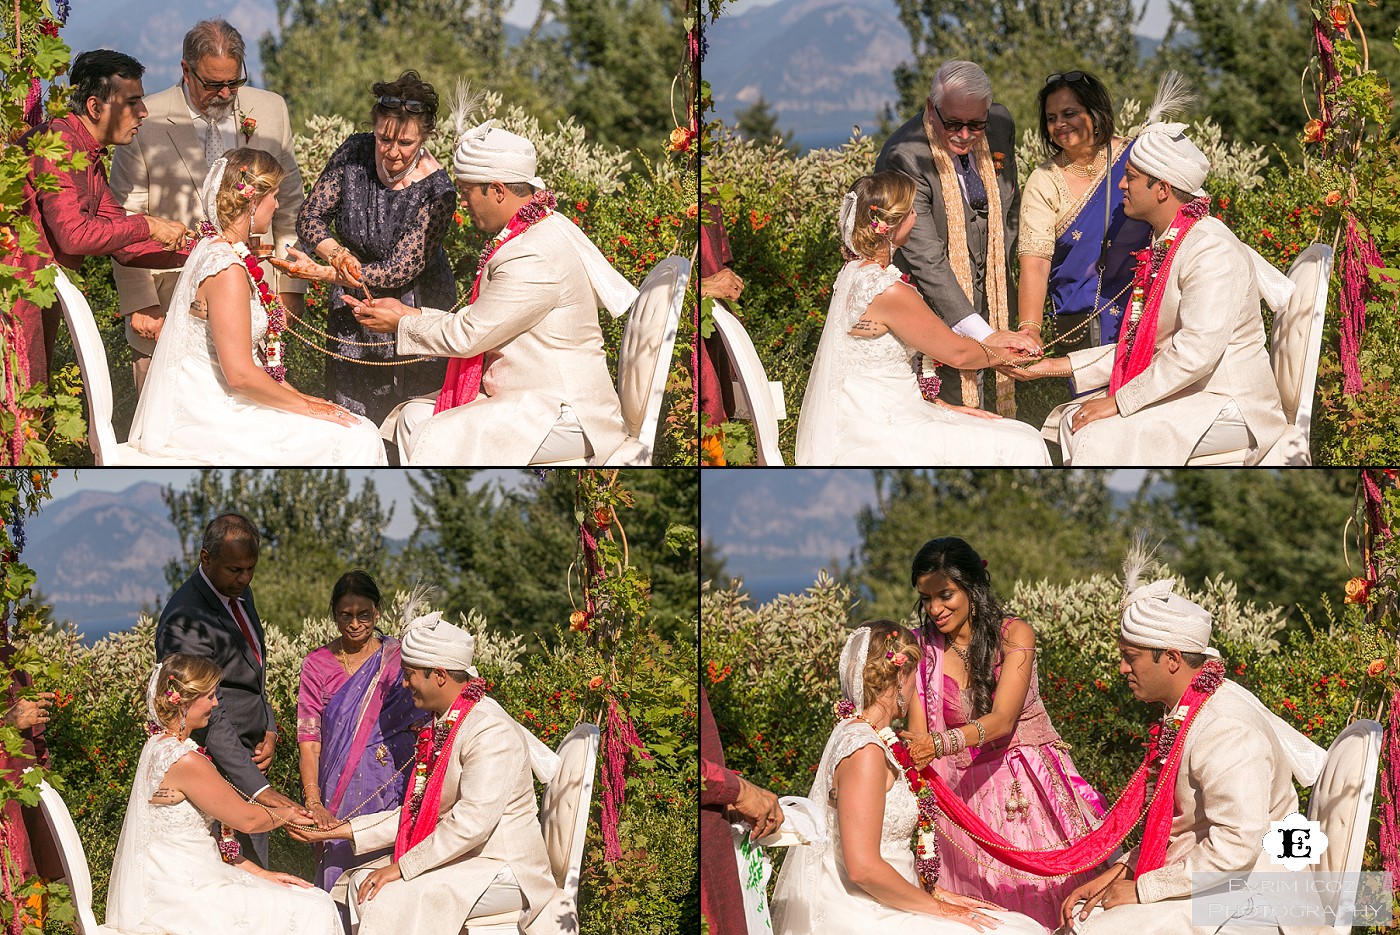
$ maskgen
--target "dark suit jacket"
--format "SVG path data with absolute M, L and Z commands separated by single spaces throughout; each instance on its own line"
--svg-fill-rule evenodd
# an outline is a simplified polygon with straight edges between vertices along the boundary
M 266 676 L 264 666 L 258 663 L 237 624 L 216 593 L 197 569 L 166 603 L 156 629 L 155 646 L 158 660 L 176 651 L 209 659 L 223 669 L 216 708 L 207 727 L 193 734 L 195 740 L 205 746 L 211 758 L 232 784 L 248 796 L 268 785 L 268 780 L 252 761 L 251 750 L 263 740 L 266 731 L 276 731 L 274 715 L 266 697 Z M 242 596 L 242 606 L 261 648 L 266 649 L 264 634 L 249 588 Z
M 981 277 L 974 276 L 974 302 L 970 302 L 958 284 L 948 260 L 948 216 L 925 130 L 922 111 L 902 126 L 886 141 L 876 162 L 875 171 L 897 171 L 916 179 L 917 189 L 914 205 L 916 221 L 908 242 L 896 253 L 895 264 L 909 274 L 927 304 L 951 327 L 974 313 L 986 316 L 987 305 Z M 993 154 L 1003 154 L 1002 169 L 997 174 L 1005 233 L 1005 258 L 1009 308 L 1014 313 L 1016 302 L 1011 271 L 1019 232 L 1020 192 L 1016 174 L 1014 122 L 1005 106 L 993 103 L 988 113 L 987 141 Z M 973 272 L 985 268 L 986 256 L 971 257 Z M 970 228 L 979 223 L 964 205 Z

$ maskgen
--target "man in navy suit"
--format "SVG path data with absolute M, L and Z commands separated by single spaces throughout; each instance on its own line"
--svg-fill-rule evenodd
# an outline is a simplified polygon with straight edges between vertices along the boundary
M 240 514 L 229 512 L 216 517 L 205 530 L 198 568 L 170 599 L 163 610 L 154 636 L 157 660 L 177 652 L 208 658 L 224 670 L 217 694 L 218 703 L 206 728 L 194 732 L 193 737 L 203 745 L 219 770 L 244 796 L 269 806 L 297 805 L 271 787 L 264 776 L 272 761 L 277 735 L 275 719 L 266 697 L 265 639 L 249 586 L 257 563 L 260 537 L 252 523 Z M 239 835 L 244 855 L 268 867 L 268 834 Z

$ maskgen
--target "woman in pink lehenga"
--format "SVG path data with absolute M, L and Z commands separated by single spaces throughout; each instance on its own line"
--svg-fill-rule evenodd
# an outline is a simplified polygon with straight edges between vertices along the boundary
M 1089 831 L 1105 813 L 1106 802 L 1078 773 L 1041 700 L 1037 686 L 1034 630 L 1022 620 L 1007 616 L 992 590 L 984 560 L 963 540 L 952 536 L 926 542 L 913 559 L 911 582 L 918 592 L 919 642 L 924 651 L 916 681 L 922 705 L 912 705 L 905 738 L 918 765 L 931 762 L 956 793 L 1011 843 L 1030 850 L 1058 846 Z M 1065 879 L 1040 878 L 1008 867 L 985 854 L 959 829 L 940 817 L 941 885 L 1023 912 L 1052 929 L 1059 925 L 1059 909 L 1064 896 L 1092 875 L 1093 868 Z

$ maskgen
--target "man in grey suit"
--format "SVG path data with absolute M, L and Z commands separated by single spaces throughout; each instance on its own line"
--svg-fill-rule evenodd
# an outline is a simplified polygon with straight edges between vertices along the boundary
M 925 301 L 956 333 L 1002 349 L 1008 360 L 1022 353 L 1040 354 L 1039 336 L 1009 330 L 1009 310 L 1016 307 L 1010 272 L 1018 235 L 1020 194 L 1015 167 L 1015 126 L 1006 107 L 992 102 L 991 82 L 979 66 L 967 61 L 948 61 L 935 74 L 925 108 L 888 138 L 876 162 L 876 171 L 898 171 L 916 180 L 915 224 L 908 241 L 895 255 L 895 264 L 910 276 Z M 953 368 L 939 367 L 940 397 L 950 404 L 981 405 L 980 398 L 964 399 L 964 390 L 975 391 L 972 377 L 962 382 Z M 1012 388 L 1004 378 L 1007 394 Z
M 260 536 L 250 520 L 231 511 L 215 518 L 205 530 L 198 568 L 165 604 L 156 630 L 155 644 L 157 660 L 177 652 L 208 658 L 224 670 L 209 725 L 191 735 L 204 747 L 219 770 L 244 796 L 269 806 L 297 806 L 295 802 L 271 788 L 264 775 L 271 764 L 277 735 L 274 715 L 266 698 L 265 639 L 249 586 L 257 563 Z M 244 854 L 264 867 L 268 867 L 268 834 L 238 835 Z

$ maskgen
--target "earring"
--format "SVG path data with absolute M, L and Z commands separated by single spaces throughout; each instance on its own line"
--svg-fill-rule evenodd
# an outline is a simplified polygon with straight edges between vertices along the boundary
M 187 712 L 182 709 L 181 711 L 179 731 L 177 735 L 177 739 L 182 740 L 186 739 L 185 734 Z
M 907 703 L 901 688 L 897 692 L 897 714 L 901 717 L 905 715 L 907 708 Z

